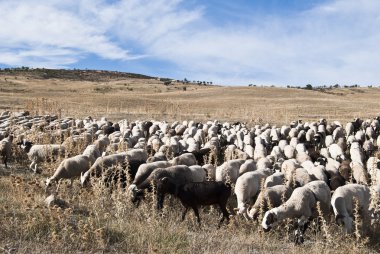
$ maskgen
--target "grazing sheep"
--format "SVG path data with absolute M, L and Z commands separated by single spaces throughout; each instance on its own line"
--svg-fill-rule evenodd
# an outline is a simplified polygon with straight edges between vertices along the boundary
M 354 161 L 350 163 L 350 166 L 352 170 L 352 176 L 356 183 L 361 184 L 367 185 L 368 183 L 368 175 L 366 170 L 361 162 Z
M 219 227 L 225 218 L 229 222 L 229 214 L 226 208 L 227 202 L 231 194 L 231 185 L 221 182 L 208 181 L 206 182 L 192 182 L 183 184 L 179 184 L 175 179 L 168 177 L 163 177 L 157 181 L 157 206 L 160 210 L 163 206 L 164 198 L 166 193 L 169 193 L 179 198 L 182 204 L 185 208 L 182 214 L 182 221 L 184 220 L 187 212 L 190 207 L 192 208 L 197 218 L 197 221 L 200 226 L 200 222 L 201 224 L 198 208 L 201 205 L 209 205 L 218 204 L 223 214 L 223 216 L 219 223 Z
M 94 145 L 98 148 L 101 154 L 106 151 L 107 146 L 110 144 L 110 140 L 109 140 L 108 136 L 104 136 L 100 138 L 98 138 L 95 142 L 94 140 Z
M 328 148 L 328 150 L 332 159 L 339 161 L 345 160 L 344 152 L 343 151 L 341 147 L 337 144 L 331 144 Z
M 308 173 L 311 177 L 312 180 L 321 180 L 327 183 L 328 183 L 328 178 L 327 176 L 325 167 L 321 165 L 317 165 L 319 166 L 312 167 L 311 169 L 306 169 Z
M 247 172 L 254 171 L 256 170 L 256 162 L 254 160 L 250 159 L 246 160 L 240 167 L 239 171 L 239 175 L 241 175 Z
M 266 150 L 263 144 L 259 143 L 260 144 L 256 144 L 254 151 L 254 160 L 256 160 L 256 161 L 260 159 L 260 158 L 264 158 L 268 155 L 267 154 Z
M 195 157 L 192 153 L 185 153 L 179 156 L 174 158 L 170 161 L 173 166 L 176 165 L 185 165 L 189 166 L 196 165 L 197 163 L 197 161 Z
M 286 145 L 284 148 L 284 154 L 287 159 L 291 159 L 295 157 L 295 149 L 294 147 L 290 145 Z
M 176 180 L 178 184 L 182 184 L 190 182 L 202 182 L 206 180 L 206 173 L 202 167 L 191 168 L 185 165 L 177 165 L 165 168 L 159 168 L 155 170 L 141 183 L 135 186 L 140 190 L 145 189 L 151 186 L 151 183 L 156 184 L 155 182 L 159 179 L 166 176 L 171 177 Z
M 172 166 L 172 165 L 170 162 L 166 161 L 155 161 L 157 162 L 145 163 L 140 165 L 136 173 L 135 177 L 131 186 L 134 185 L 135 186 L 141 184 L 155 169 L 160 168 L 166 168 Z
M 294 188 L 294 187 L 298 187 L 303 186 L 313 180 L 306 169 L 299 167 L 301 168 L 296 168 L 295 170 L 284 174 L 285 176 L 285 184 Z
M 322 212 L 322 215 L 326 217 L 329 213 L 331 197 L 330 189 L 324 181 L 313 181 L 302 187 L 296 188 L 288 200 L 283 204 L 266 212 L 262 221 L 262 226 L 264 231 L 268 231 L 280 222 L 289 218 L 298 218 L 298 223 L 299 229 L 296 235 L 296 243 L 303 243 L 303 235 L 307 227 L 310 220 L 318 217 L 317 202 L 320 202 L 320 208 Z
M 347 184 L 336 189 L 333 194 L 331 199 L 331 203 L 335 216 L 336 224 L 344 226 L 345 233 L 352 233 L 353 219 L 356 202 L 358 202 L 360 217 L 365 221 L 368 217 L 368 212 L 370 201 L 370 191 L 368 187 L 363 185 L 357 184 Z M 365 225 L 365 223 L 362 224 Z
M 297 153 L 296 158 L 297 162 L 301 164 L 306 161 L 310 161 L 311 159 L 309 155 L 305 152 L 299 152 L 301 153 Z
M 206 170 L 208 179 L 214 181 L 215 181 L 216 173 L 216 167 L 212 164 L 206 164 L 201 167 L 205 170 Z
M 239 176 L 239 171 L 241 166 L 245 161 L 246 160 L 238 159 L 234 159 L 236 160 L 231 160 L 223 163 L 222 165 L 217 167 L 216 170 L 216 181 L 222 181 L 224 182 L 229 181 L 234 184 Z
M 130 151 L 114 154 L 108 155 L 103 157 L 99 157 L 91 167 L 85 172 L 81 176 L 81 183 L 82 187 L 88 184 L 91 174 L 95 174 L 95 177 L 99 177 L 102 175 L 102 171 L 106 171 L 105 170 L 115 166 L 120 165 L 124 168 L 127 166 L 129 166 L 128 170 L 131 177 L 134 178 L 139 166 L 145 162 L 147 158 L 147 154 L 145 150 L 141 149 L 135 149 Z
M 242 214 L 248 220 L 247 213 L 247 209 L 250 204 L 255 201 L 255 199 L 260 191 L 263 184 L 265 180 L 272 172 L 269 168 L 265 170 L 258 170 L 246 173 L 242 175 L 237 179 L 235 187 L 235 192 L 237 199 L 238 210 L 238 214 Z
M 154 155 L 154 156 L 149 157 L 146 162 L 149 163 L 159 161 L 167 161 L 167 158 L 165 154 L 161 152 L 156 152 Z
M 87 171 L 90 167 L 90 162 L 91 164 L 89 157 L 84 155 L 78 155 L 73 157 L 69 158 L 63 160 L 58 167 L 52 177 L 46 179 L 46 187 L 49 187 L 54 180 L 57 184 L 57 190 L 58 192 L 59 184 L 61 179 L 70 179 L 72 186 L 73 180 L 76 176 L 77 177 L 81 176 L 82 173 Z
M 365 156 L 362 148 L 358 142 L 353 142 L 351 145 L 350 150 L 351 160 L 359 162 L 364 163 Z
M 270 187 L 272 187 L 276 185 L 283 185 L 285 182 L 285 178 L 284 173 L 280 172 L 275 172 L 275 173 L 269 176 L 265 179 L 264 186 L 265 188 Z
M 35 145 L 31 142 L 24 140 L 20 143 L 18 143 L 21 147 L 27 154 L 30 161 L 31 160 L 32 161 L 29 167 L 33 172 L 37 173 L 38 171 L 38 163 L 39 163 L 52 160 L 54 161 L 57 157 L 64 157 L 65 155 L 65 147 L 62 145 L 55 144 L 39 145 L 37 144 Z
M 8 137 L 1 140 L 0 143 L 0 155 L 2 156 L 5 167 L 6 168 L 8 167 L 7 162 L 10 157 L 11 157 L 12 149 L 13 135 L 9 135 Z
M 264 213 L 270 208 L 277 207 L 284 203 L 285 202 L 289 199 L 293 191 L 293 189 L 288 186 L 284 185 L 275 185 L 277 186 L 268 187 L 261 191 L 257 198 L 255 203 L 249 211 L 247 216 L 251 219 L 256 220 L 258 217 L 261 211 Z
M 165 168 L 158 168 L 153 171 L 145 180 L 138 184 L 131 184 L 128 189 L 132 195 L 132 201 L 138 205 L 141 199 L 143 190 L 150 188 L 153 184 L 155 187 L 158 180 L 164 177 L 170 177 L 174 179 L 178 185 L 180 185 L 191 182 L 202 182 L 206 180 L 206 173 L 203 168 L 191 168 L 185 165 L 175 165 L 177 166 L 172 166 Z
M 83 155 L 85 155 L 89 157 L 91 164 L 92 165 L 96 160 L 98 158 L 102 155 L 100 152 L 99 148 L 96 145 L 92 144 L 93 145 L 88 145 L 82 154 Z

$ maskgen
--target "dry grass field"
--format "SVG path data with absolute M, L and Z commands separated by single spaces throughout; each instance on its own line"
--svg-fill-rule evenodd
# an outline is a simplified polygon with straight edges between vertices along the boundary
M 291 223 L 282 224 L 281 230 L 273 230 L 269 233 L 261 232 L 259 224 L 233 216 L 229 224 L 217 229 L 218 213 L 213 208 L 201 209 L 202 226 L 198 227 L 191 211 L 184 222 L 180 222 L 181 205 L 174 199 L 166 200 L 172 205 L 159 216 L 155 209 L 153 196 L 148 197 L 136 210 L 123 190 L 116 189 L 111 193 L 98 182 L 91 189 L 81 189 L 77 181 L 72 188 L 66 182 L 61 188 L 58 196 L 68 203 L 69 208 L 46 207 L 43 202 L 46 196 L 42 181 L 53 173 L 59 162 L 43 164 L 44 171 L 40 174 L 32 174 L 28 169 L 26 158 L 14 159 L 7 170 L 0 164 L 0 253 L 380 253 L 380 224 L 375 224 L 364 236 L 360 232 L 360 217 L 356 225 L 356 234 L 346 237 L 334 223 L 322 224 L 322 231 L 308 230 L 305 243 L 299 247 L 292 243 L 293 235 Z M 372 117 L 380 114 L 380 88 L 333 89 L 326 92 L 281 88 L 201 86 L 178 83 L 167 85 L 155 79 L 125 77 L 77 80 L 70 78 L 45 78 L 27 73 L 0 73 L 0 111 L 7 110 L 18 111 L 26 108 L 33 114 L 55 113 L 61 116 L 81 117 L 90 115 L 95 117 L 106 116 L 111 120 L 130 119 L 184 120 L 189 119 L 200 120 L 217 119 L 229 121 L 245 121 L 249 123 L 268 123 L 283 124 L 295 119 L 314 120 L 324 117 L 330 120 L 348 121 L 355 117 Z
M 171 121 L 191 119 L 198 120 L 218 119 L 225 121 L 264 122 L 282 124 L 296 119 L 315 120 L 323 117 L 329 120 L 347 121 L 355 117 L 372 117 L 380 113 L 380 88 L 350 88 L 326 90 L 326 92 L 284 88 L 266 87 L 232 87 L 189 85 L 175 82 L 170 85 L 153 78 L 135 78 L 111 77 L 95 79 L 86 78 L 80 79 L 54 78 L 46 78 L 36 75 L 28 75 L 28 72 L 14 73 L 0 73 L 0 110 L 9 109 L 13 110 L 28 109 L 34 113 L 59 113 L 63 116 L 80 117 L 89 115 L 94 116 L 105 116 L 113 120 L 125 118 L 132 119 L 154 119 Z

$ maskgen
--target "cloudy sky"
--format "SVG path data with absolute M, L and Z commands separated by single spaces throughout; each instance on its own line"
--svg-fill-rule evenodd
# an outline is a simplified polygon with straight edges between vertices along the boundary
M 55 0 L 44 1 L 39 0 L 0 0 L 0 68 L 20 66 L 55 68 L 80 68 L 114 70 L 181 79 L 212 81 L 216 84 L 233 85 L 261 84 L 268 85 L 324 85 L 339 84 L 380 85 L 380 1 L 376 0 L 210 0 Z

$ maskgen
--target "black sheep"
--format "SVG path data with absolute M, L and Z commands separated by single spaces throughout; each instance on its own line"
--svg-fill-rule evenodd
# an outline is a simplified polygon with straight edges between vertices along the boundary
M 185 209 L 182 214 L 182 221 L 184 220 L 187 212 L 189 208 L 192 208 L 197 218 L 198 222 L 200 226 L 200 218 L 198 208 L 201 205 L 209 205 L 218 204 L 223 214 L 223 216 L 219 223 L 219 226 L 226 218 L 229 222 L 229 214 L 226 208 L 227 202 L 231 194 L 231 185 L 221 182 L 210 181 L 204 182 L 194 182 L 188 183 L 181 185 L 177 185 L 174 179 L 167 177 L 165 177 L 158 180 L 157 185 L 157 208 L 162 210 L 165 194 L 169 193 L 179 198 Z

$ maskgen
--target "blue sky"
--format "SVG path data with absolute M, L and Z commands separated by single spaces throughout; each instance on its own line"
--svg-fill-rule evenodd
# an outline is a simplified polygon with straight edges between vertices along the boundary
M 14 1 L 0 0 L 0 67 L 27 66 L 31 67 L 99 69 L 134 72 L 148 75 L 192 80 L 211 81 L 215 84 L 234 85 L 260 84 L 267 85 L 324 85 L 341 84 L 380 85 L 380 46 L 380 1 L 374 0 L 213 0 L 206 1 L 196 0 L 56 0 L 45 1 L 39 0 L 22 0 Z

